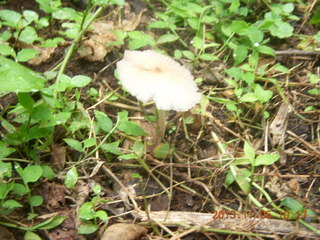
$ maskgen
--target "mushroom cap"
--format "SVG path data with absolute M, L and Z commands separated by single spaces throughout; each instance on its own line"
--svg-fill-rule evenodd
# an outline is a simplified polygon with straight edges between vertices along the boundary
M 158 109 L 165 110 L 186 111 L 190 109 L 196 104 L 200 102 L 201 94 L 197 92 L 198 88 L 190 71 L 169 57 L 152 50 L 138 51 L 134 51 L 126 50 L 123 59 L 117 63 L 118 74 L 123 86 L 134 96 L 139 100 L 143 102 L 154 101 Z

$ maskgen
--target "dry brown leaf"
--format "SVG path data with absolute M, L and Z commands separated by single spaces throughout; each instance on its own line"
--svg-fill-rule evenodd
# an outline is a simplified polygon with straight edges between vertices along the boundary
M 77 229 L 81 225 L 81 221 L 79 217 L 78 216 L 78 212 L 81 206 L 85 203 L 87 197 L 88 197 L 90 190 L 90 186 L 89 188 L 88 184 L 81 180 L 80 179 L 77 183 L 76 188 L 78 194 L 76 198 L 76 210 L 77 216 L 75 220 L 75 225 Z
M 125 31 L 133 31 L 139 25 L 142 15 L 147 11 L 144 9 L 137 15 L 134 13 L 130 13 L 130 18 L 124 20 L 120 23 L 116 24 L 112 21 L 101 20 L 93 22 L 90 29 L 88 31 L 92 33 L 87 40 L 83 41 L 78 51 L 79 57 L 81 58 L 85 58 L 90 61 L 104 61 L 106 54 L 110 52 L 114 46 L 108 47 L 108 43 L 109 44 L 118 40 L 117 36 L 114 34 L 114 30 L 119 29 Z
M 140 240 L 143 236 L 147 234 L 147 229 L 144 227 L 134 224 L 119 223 L 111 225 L 107 228 L 102 237 L 101 240 Z
M 108 45 L 106 44 L 116 41 L 117 39 L 116 35 L 112 32 L 111 31 L 101 35 L 97 34 L 91 35 L 89 39 L 83 42 L 81 47 L 78 51 L 79 56 L 81 57 L 85 57 L 87 60 L 92 61 L 104 61 L 104 57 L 105 57 L 107 53 L 111 51 L 111 48 L 106 46 Z
M 273 135 L 272 140 L 272 145 L 281 144 L 284 142 L 284 136 L 287 128 L 288 120 L 289 109 L 288 105 L 284 102 L 281 104 L 276 116 L 270 125 L 269 132 Z
M 148 10 L 146 9 L 144 9 L 137 15 L 133 13 L 130 18 L 131 19 L 126 20 L 126 19 L 122 22 L 121 27 L 122 30 L 125 31 L 132 31 L 136 29 L 139 24 L 141 20 L 142 15 Z
M 271 180 L 266 183 L 265 187 L 271 192 L 276 195 L 278 199 L 282 199 L 293 193 L 293 190 L 292 188 L 293 186 L 290 186 L 288 182 L 281 182 L 279 178 L 277 177 L 273 177 Z M 293 183 L 291 183 L 291 185 L 295 184 Z M 294 190 L 295 191 L 296 191 L 296 187 Z M 295 188 L 296 186 L 296 185 L 294 186 Z
M 65 164 L 66 160 L 66 151 L 65 147 L 61 146 L 60 146 L 57 144 L 53 143 L 51 146 L 51 156 L 52 166 L 60 170 L 64 169 Z
M 47 47 L 43 48 L 39 46 L 35 45 L 33 45 L 32 48 L 38 52 L 38 55 L 37 55 L 33 58 L 28 61 L 29 64 L 34 65 L 40 65 L 42 63 L 47 61 L 51 56 L 54 52 L 56 48 L 52 47 Z
M 287 129 L 288 123 L 289 118 L 290 108 L 284 101 L 280 106 L 280 107 L 274 119 L 271 123 L 269 129 L 269 131 L 272 136 L 272 143 L 273 145 L 277 145 L 277 143 L 281 147 L 279 151 L 280 155 L 280 163 L 285 166 L 286 160 L 286 155 L 284 149 L 285 134 Z

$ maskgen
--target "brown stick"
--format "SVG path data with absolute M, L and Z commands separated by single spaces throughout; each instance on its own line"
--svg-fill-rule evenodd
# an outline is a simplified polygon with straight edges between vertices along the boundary
M 208 227 L 216 229 L 218 233 L 221 230 L 227 230 L 231 232 L 236 232 L 239 234 L 243 233 L 244 235 L 252 233 L 263 234 L 271 234 L 270 237 L 273 238 L 274 234 L 281 235 L 286 235 L 294 233 L 296 237 L 304 237 L 308 238 L 319 239 L 320 236 L 294 221 L 274 219 L 250 218 L 248 215 L 245 219 L 242 215 L 236 215 L 235 219 L 228 218 L 218 219 L 213 219 L 213 214 L 209 213 L 184 212 L 170 211 L 171 212 L 163 211 L 157 211 L 149 212 L 148 215 L 144 212 L 140 211 L 133 215 L 143 221 L 148 222 L 152 220 L 159 222 L 167 226 L 171 226 L 175 227 L 182 226 L 203 226 L 203 229 L 207 229 Z M 313 227 L 320 230 L 320 224 L 309 224 Z
M 276 55 L 279 56 L 283 55 L 284 56 L 296 55 L 303 56 L 309 56 L 320 55 L 320 51 L 308 51 L 292 49 L 287 49 L 289 50 L 283 50 L 275 51 Z

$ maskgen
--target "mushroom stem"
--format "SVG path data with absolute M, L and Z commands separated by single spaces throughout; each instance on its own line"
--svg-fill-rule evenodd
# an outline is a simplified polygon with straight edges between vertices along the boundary
M 166 115 L 164 110 L 158 110 L 158 124 L 161 140 L 164 137 L 166 128 Z

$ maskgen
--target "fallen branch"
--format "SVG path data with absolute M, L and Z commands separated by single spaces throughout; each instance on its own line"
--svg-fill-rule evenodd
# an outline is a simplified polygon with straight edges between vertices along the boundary
M 184 212 L 170 211 L 171 212 L 163 211 L 155 211 L 148 213 L 142 211 L 134 213 L 135 217 L 140 219 L 143 222 L 147 222 L 152 221 L 159 222 L 167 226 L 176 227 L 181 226 L 190 228 L 193 226 L 201 226 L 204 231 L 209 231 L 231 233 L 236 232 L 237 234 L 250 235 L 253 233 L 260 234 L 273 234 L 268 237 L 274 238 L 274 234 L 281 235 L 295 234 L 296 237 L 303 237 L 316 239 L 320 236 L 294 221 L 275 219 L 265 219 L 245 217 L 245 218 L 241 215 L 236 215 L 235 219 L 228 218 L 218 219 L 213 219 L 213 214 L 207 213 Z M 316 229 L 320 229 L 320 224 L 310 224 Z M 222 231 L 227 230 L 229 231 Z
M 275 51 L 275 54 L 278 56 L 282 56 L 280 55 L 285 56 L 295 55 L 304 56 L 309 56 L 320 55 L 320 51 L 308 51 L 292 49 L 288 49 L 290 50 L 283 50 Z

